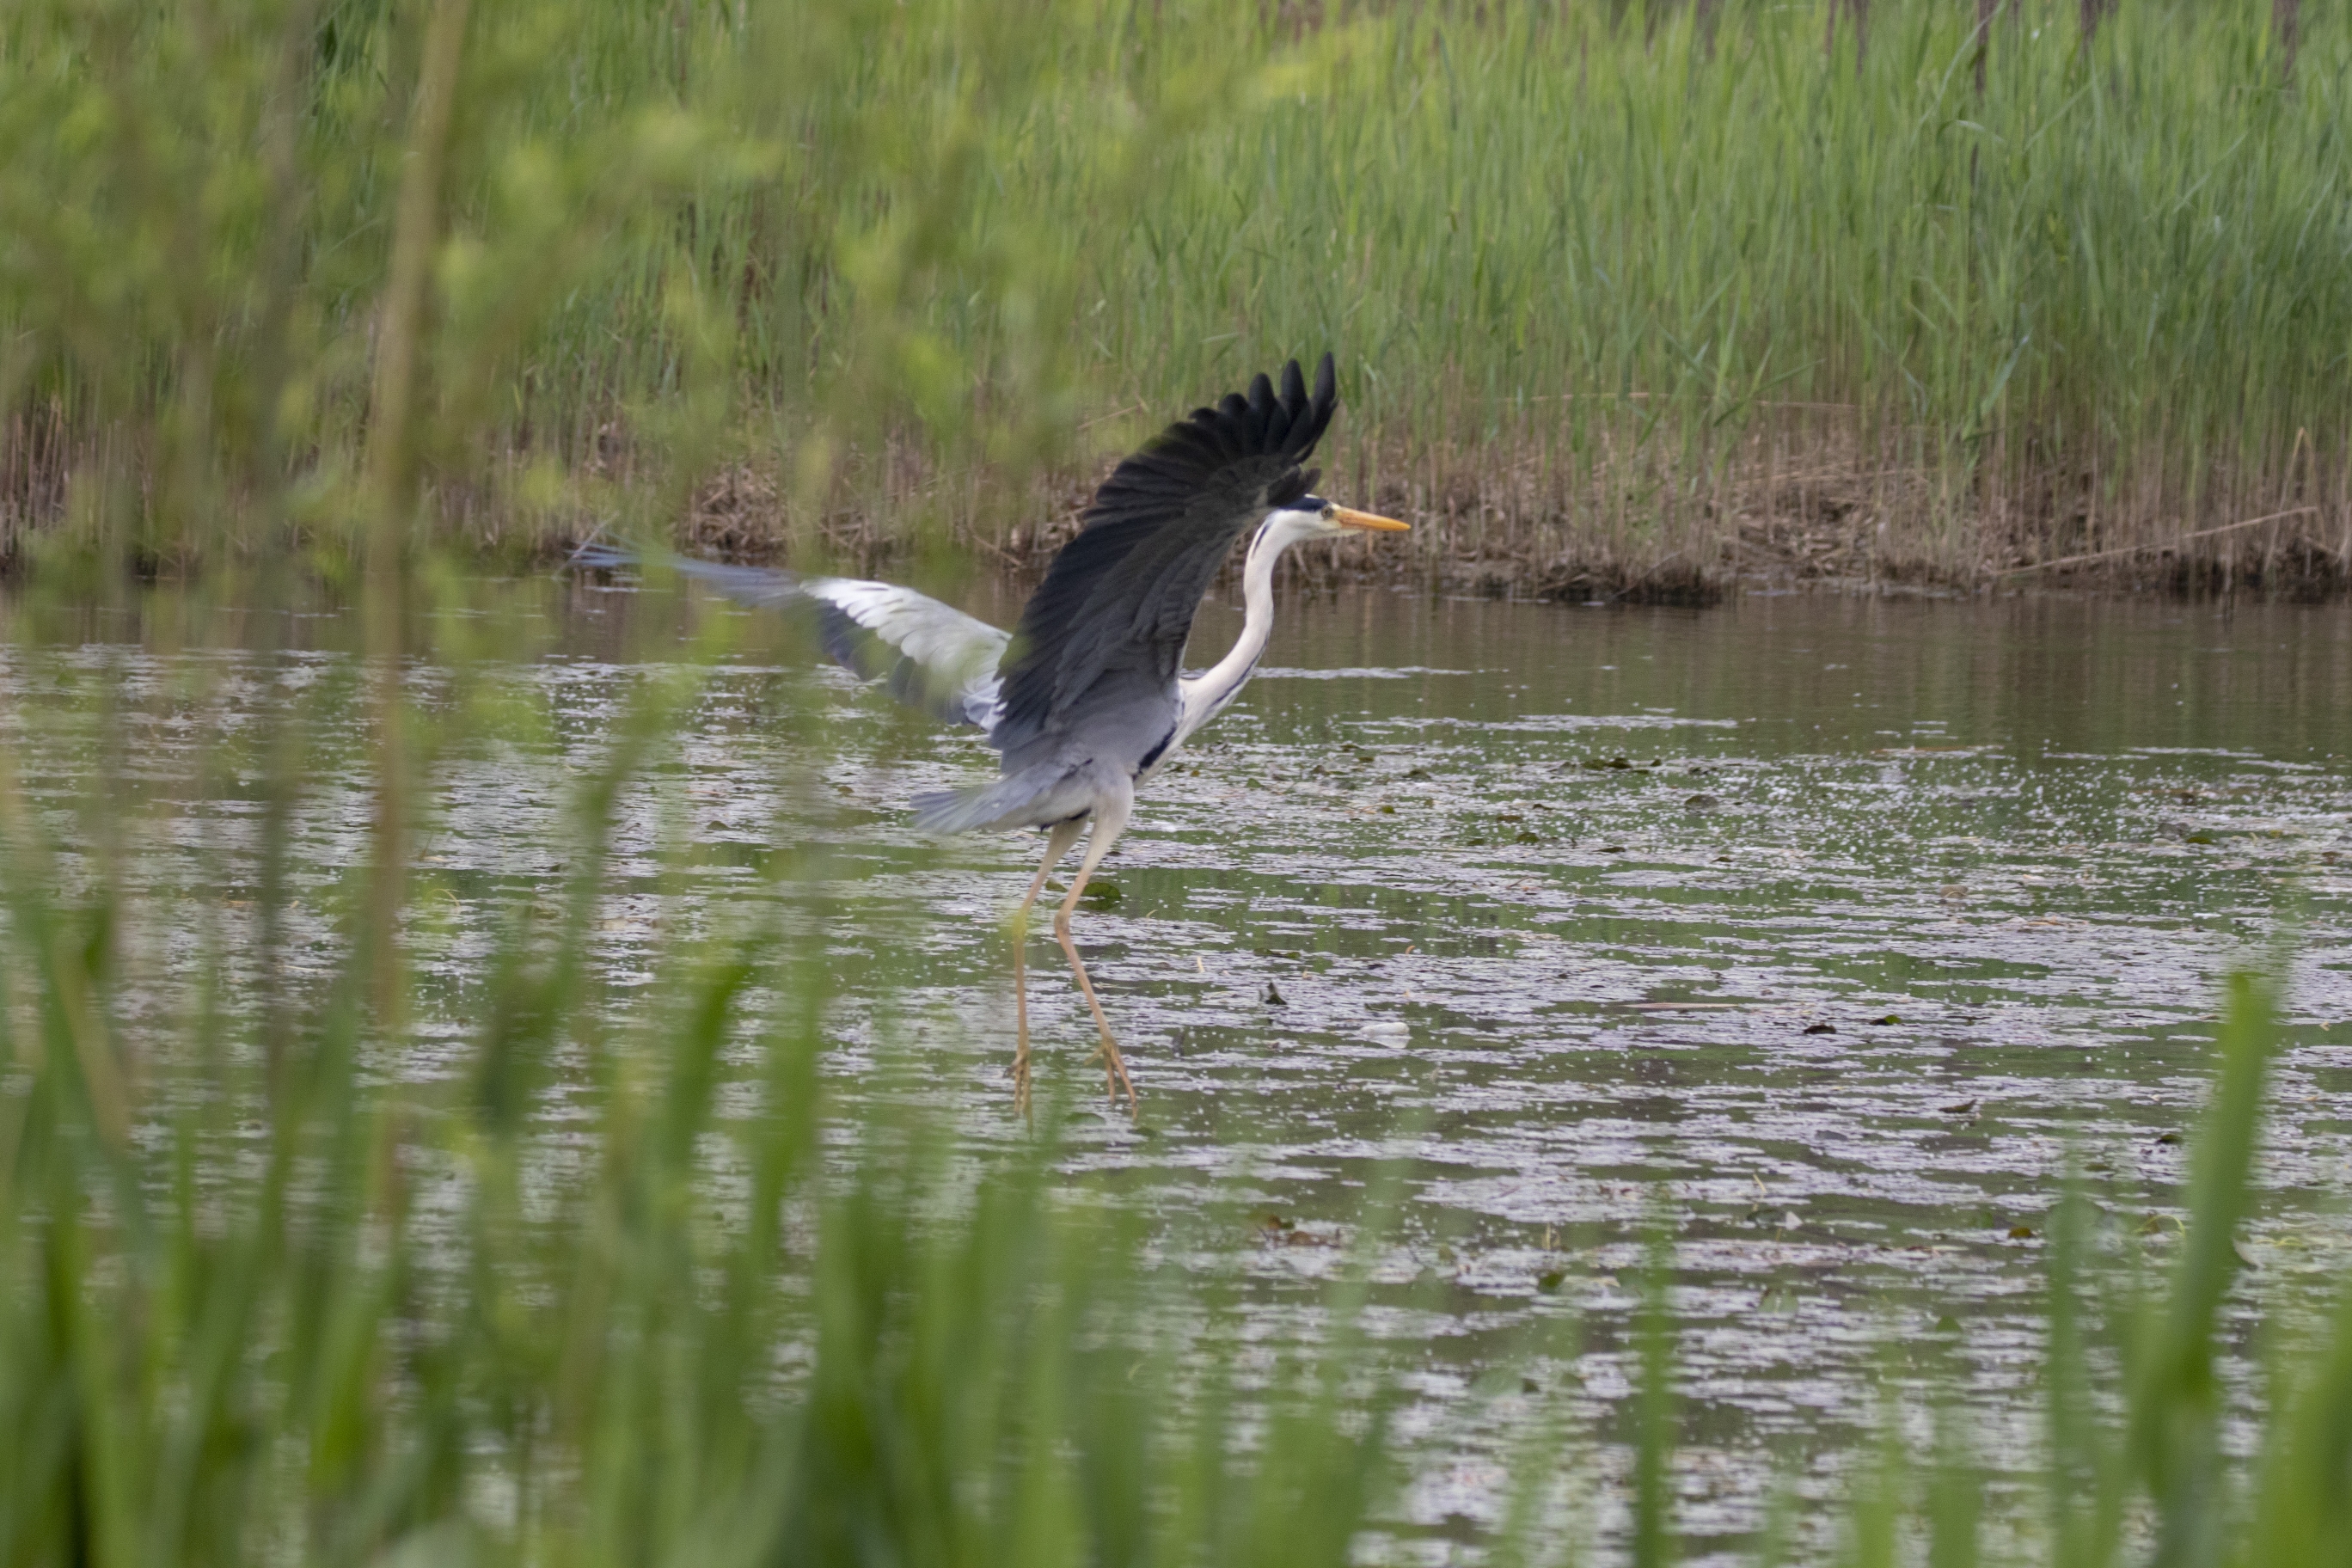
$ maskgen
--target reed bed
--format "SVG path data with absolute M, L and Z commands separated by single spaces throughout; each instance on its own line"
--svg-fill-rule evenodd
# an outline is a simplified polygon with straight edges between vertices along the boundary
M 1103 462 L 1165 418 L 1290 355 L 1337 351 L 1348 407 L 1327 459 L 1335 489 L 1425 524 L 1408 572 L 1571 595 L 1702 593 L 1742 574 L 1976 584 L 2080 579 L 2334 591 L 2352 561 L 2352 429 L 2342 392 L 2352 340 L 2351 24 L 2337 6 L 2300 16 L 2290 57 L 2269 0 L 2140 0 L 2102 10 L 2053 0 L 1880 0 L 1839 29 L 1821 5 L 1573 3 L 1551 7 L 950 3 L 632 6 L 571 0 L 469 9 L 453 0 L 240 0 L 192 11 L 55 0 L 0 19 L 0 547 L 169 563 L 299 547 L 341 559 L 383 391 L 378 361 L 433 17 L 463 39 L 444 143 L 415 210 L 419 477 L 437 534 L 511 559 L 612 524 L 734 552 L 866 563 L 953 542 L 1026 564 L 1058 540 Z
M 465 614 L 468 570 L 597 527 L 684 530 L 805 560 L 1048 543 L 1101 457 L 1245 366 L 1330 342 L 1350 367 L 1334 483 L 1433 519 L 1424 571 L 1721 574 L 1740 495 L 1915 495 L 1869 571 L 1985 571 L 1971 538 L 2030 554 L 2156 545 L 2244 504 L 2341 521 L 2343 430 L 2324 384 L 2341 351 L 2340 17 L 2309 17 L 2291 89 L 2255 7 L 2119 13 L 2083 55 L 2004 19 L 1977 99 L 1965 17 L 1885 4 L 1824 58 L 1817 12 L 1478 14 L 824 4 L 787 10 L 349 0 L 129 9 L 66 0 L 0 16 L 0 530 L 37 582 L 10 615 L 42 616 L 121 566 L 205 568 L 224 605 L 350 605 L 364 656 L 326 674 L 370 715 L 360 740 L 314 731 L 300 697 L 239 708 L 193 763 L 215 816 L 156 791 L 124 711 L 150 700 L 175 725 L 226 691 L 96 683 L 80 704 L 0 710 L 0 736 L 67 724 L 95 774 L 64 795 L 0 763 L 0 1563 L 1333 1563 L 1399 1555 L 1395 1368 L 1360 1324 L 1364 1274 L 1343 1269 L 1314 1338 L 1270 1367 L 1242 1341 L 1229 1280 L 1177 1266 L 1103 1177 L 1063 1173 L 1053 1139 L 961 1141 L 939 1112 L 826 1091 L 828 867 L 789 831 L 734 917 L 661 937 L 625 996 L 588 963 L 614 894 L 658 903 L 673 852 L 621 829 L 662 818 L 673 714 L 735 633 L 718 620 L 608 729 L 462 994 L 425 961 L 447 887 L 428 869 L 435 768 L 549 719 L 467 671 L 524 633 Z M 2259 1407 L 2225 1412 L 2215 1356 L 2274 1031 L 2256 986 L 2232 996 L 2185 1237 L 2166 1268 L 2096 1241 L 2078 1199 L 2053 1228 L 2042 1480 L 2023 1499 L 1988 1492 L 1964 1440 L 1887 1456 L 1850 1494 L 1755 1543 L 1769 1563 L 1825 1538 L 1854 1563 L 2333 1562 L 2347 1532 L 2352 1307 L 2276 1325 Z M 1560 1561 L 1602 1536 L 1583 1466 L 1602 1443 L 1631 1447 L 1631 1527 L 1594 1549 L 1658 1564 L 1675 1554 L 1673 1239 L 1660 1238 L 1641 1331 L 1643 1385 L 1620 1430 L 1581 1434 L 1538 1410 L 1479 1552 L 1498 1563 Z M 131 847 L 147 833 L 203 839 L 216 879 L 147 881 Z M 331 804 L 354 824 L 337 864 L 296 864 L 288 825 Z M 2071 495 L 2141 498 L 2052 532 Z M 1369 1248 L 1387 1222 L 1377 1193 L 1349 1224 Z
M 2352 428 L 2342 393 L 2352 337 L 2351 26 L 2336 6 L 2303 16 L 2290 58 L 2266 0 L 2140 1 L 2105 13 L 2045 1 L 1884 0 L 1839 31 L 1817 5 L 1338 7 L 956 3 L 740 7 L 238 0 L 198 12 L 58 2 L 0 21 L 0 551 L 126 556 L 149 567 L 298 545 L 343 556 L 383 388 L 379 363 L 433 16 L 464 41 L 431 188 L 415 199 L 419 468 L 436 534 L 514 558 L 614 522 L 732 552 L 867 562 L 952 540 L 1024 563 L 1059 541 L 1100 463 L 1171 415 L 1287 356 L 1339 352 L 1349 409 L 1328 458 L 1336 488 L 1425 523 L 1409 573 L 1565 595 L 1697 594 L 1748 573 L 1861 581 L 2118 581 L 2332 590 L 2352 559 Z

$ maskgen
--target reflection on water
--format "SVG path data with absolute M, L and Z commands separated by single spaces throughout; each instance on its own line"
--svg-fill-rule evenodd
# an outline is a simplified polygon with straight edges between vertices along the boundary
M 2339 611 L 2026 599 L 1979 605 L 1755 596 L 1708 613 L 1581 610 L 1363 594 L 1288 603 L 1265 669 L 1239 704 L 1150 788 L 1077 928 L 1146 1100 L 1142 1125 L 1097 1109 L 1084 1007 L 1041 940 L 1031 981 L 1045 1089 L 1074 1095 L 1072 1181 L 1165 1215 L 1172 1241 L 1244 1266 L 1268 1336 L 1311 1331 L 1313 1293 L 1378 1163 L 1408 1158 L 1410 1199 L 1374 1318 L 1423 1363 L 1414 1426 L 1437 1454 L 1411 1505 L 1433 1544 L 1494 1504 L 1502 1435 L 1547 1397 L 1604 1407 L 1626 1384 L 1618 1345 L 1645 1226 L 1673 1235 L 1690 1415 L 1683 1488 L 1694 1534 L 1751 1529 L 1776 1450 L 1834 1472 L 1887 1374 L 1912 1375 L 1923 1344 L 1960 1370 L 1988 1424 L 2026 1422 L 2042 1218 L 2071 1149 L 2120 1225 L 2169 1210 L 2203 1080 L 2217 976 L 2237 963 L 2284 962 L 2294 1048 L 2281 1071 L 2252 1252 L 2270 1289 L 2343 1262 L 2338 1217 L 2352 1183 L 2352 622 Z M 802 679 L 777 641 L 729 665 L 703 695 L 674 765 L 635 800 L 598 960 L 624 985 L 664 939 L 763 897 L 769 852 L 786 837 L 829 843 L 841 916 L 831 923 L 839 1082 L 950 1104 L 976 1142 L 1020 1136 L 1006 1079 L 1013 1022 L 1001 921 L 1037 852 L 1029 835 L 926 847 L 903 825 L 913 793 L 980 777 L 993 759 L 974 741 L 925 731 L 841 678 Z M 87 781 L 111 758 L 173 810 L 134 848 L 141 877 L 190 888 L 236 884 L 257 781 L 194 773 L 203 741 L 299 690 L 352 679 L 343 622 L 218 616 L 165 636 L 182 612 L 154 599 L 124 610 L 17 616 L 0 671 L 0 732 L 64 833 L 88 836 Z M 639 664 L 695 617 L 670 596 L 531 584 L 487 599 L 493 618 L 539 625 L 538 651 L 499 678 L 534 725 L 446 767 L 420 870 L 441 901 L 416 946 L 449 997 L 404 1072 L 438 1074 L 459 1047 L 493 910 L 551 877 L 568 768 L 594 755 Z M 358 699 L 329 693 L 320 722 L 352 755 L 299 816 L 314 889 L 363 852 Z M 1543 1322 L 1582 1314 L 1575 1355 L 1546 1356 Z M 1199 641 L 1220 644 L 1239 616 L 1213 606 Z M 780 726 L 777 712 L 813 700 L 821 726 Z M 116 694 L 111 716 L 70 706 L 92 688 Z M 688 847 L 684 875 L 660 867 L 665 841 Z M 1476 1380 L 1516 1358 L 1526 1379 Z

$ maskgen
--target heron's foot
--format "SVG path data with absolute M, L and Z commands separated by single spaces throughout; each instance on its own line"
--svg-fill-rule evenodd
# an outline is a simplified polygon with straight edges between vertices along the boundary
M 1139 1112 L 1138 1098 L 1129 1078 L 1121 1054 L 1112 1036 L 1106 1029 L 1101 1032 L 1099 1052 L 1104 1061 L 1107 1093 L 1115 1104 L 1123 1090 L 1131 1118 Z

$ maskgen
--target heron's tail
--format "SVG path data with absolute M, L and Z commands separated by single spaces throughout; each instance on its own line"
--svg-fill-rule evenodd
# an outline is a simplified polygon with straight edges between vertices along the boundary
M 1092 805 L 1083 789 L 1071 787 L 1077 783 L 1074 771 L 1065 763 L 1049 761 L 982 786 L 919 795 L 913 801 L 914 825 L 919 831 L 937 835 L 1049 824 L 1084 814 Z

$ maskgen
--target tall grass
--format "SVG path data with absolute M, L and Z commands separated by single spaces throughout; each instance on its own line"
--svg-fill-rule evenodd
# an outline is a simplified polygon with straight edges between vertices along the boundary
M 429 791 L 384 792 L 384 752 L 315 722 L 314 702 L 353 700 L 329 667 L 313 699 L 253 705 L 194 762 L 196 786 L 242 808 L 206 815 L 137 782 L 152 765 L 124 730 L 58 703 L 26 722 L 80 722 L 100 749 L 96 774 L 70 796 L 0 762 L 0 1563 L 237 1563 L 1332 1564 L 1406 1557 L 1393 1525 L 1418 1451 L 1389 1436 L 1403 1363 L 1360 1326 L 1365 1275 L 1342 1269 L 1320 1323 L 1269 1371 L 1224 1280 L 1103 1175 L 1064 1169 L 1052 1137 L 960 1142 L 940 1113 L 826 1089 L 834 878 L 823 844 L 786 833 L 758 881 L 701 929 L 666 920 L 625 989 L 590 957 L 615 909 L 659 902 L 683 868 L 646 837 L 686 784 L 671 725 L 726 644 L 713 639 L 646 679 L 572 784 L 558 828 L 516 853 L 559 868 L 464 895 L 499 902 L 498 940 L 451 978 L 434 933 L 450 888 L 416 864 L 385 908 L 371 855 L 346 868 L 292 863 L 292 827 L 362 787 L 412 804 L 403 831 L 354 843 L 426 842 Z M 2263 989 L 2241 981 L 2227 999 L 2211 1104 L 2194 1142 L 2187 1232 L 2165 1265 L 2116 1251 L 2077 1192 L 2050 1225 L 2042 1453 L 2001 1466 L 2025 1483 L 1994 1495 L 1955 1404 L 1937 1448 L 1909 1451 L 1896 1434 L 1845 1498 L 1790 1504 L 1789 1528 L 1752 1543 L 1756 1562 L 1790 1561 L 1825 1540 L 1853 1563 L 2333 1563 L 2352 1530 L 2352 1291 L 2314 1327 L 2282 1317 L 2257 1335 L 2271 1374 L 2258 1405 L 2223 1400 L 2217 1340 L 2246 1321 L 2236 1255 L 2276 1036 Z M 1612 1540 L 1586 1511 L 1600 1492 L 1563 1383 L 1528 1405 L 1494 1527 L 1472 1546 L 1494 1563 L 1560 1563 L 1580 1541 L 1645 1564 L 1676 1560 L 1674 1237 L 1657 1236 L 1635 1329 L 1640 1373 L 1613 1439 L 1633 1447 L 1631 1527 Z M 436 679 L 403 689 L 412 776 L 499 746 L 536 720 L 454 655 L 488 632 L 442 615 Z M 209 844 L 210 877 L 155 880 L 136 869 L 147 834 Z M 1380 1193 L 1345 1220 L 1370 1254 L 1385 1226 Z M 205 690 L 156 693 L 179 716 L 205 711 Z
M 2352 26 L 2334 6 L 2303 16 L 2292 77 L 2264 0 L 2137 0 L 2105 16 L 2087 47 L 2073 3 L 2029 0 L 1979 16 L 1958 0 L 1883 0 L 1828 49 L 1817 5 L 1273 7 L 1236 4 L 1014 5 L 982 0 L 652 8 L 543 0 L 475 11 L 467 26 L 422 325 L 420 459 L 440 530 L 509 550 L 614 521 L 697 530 L 708 546 L 863 557 L 951 532 L 1018 555 L 1052 542 L 1095 464 L 1169 415 L 1288 354 L 1336 349 L 1349 407 L 1330 457 L 1338 488 L 1428 521 L 1421 564 L 1553 584 L 1764 571 L 1976 579 L 2063 559 L 2187 581 L 2261 572 L 2340 585 L 2352 553 L 2352 431 L 2340 391 L 2352 351 L 2352 161 L 2345 146 Z M 168 559 L 299 539 L 335 555 L 371 415 L 374 335 L 390 300 L 394 224 L 430 6 L 386 0 L 245 0 L 194 10 L 52 0 L 0 19 L 0 526 Z

